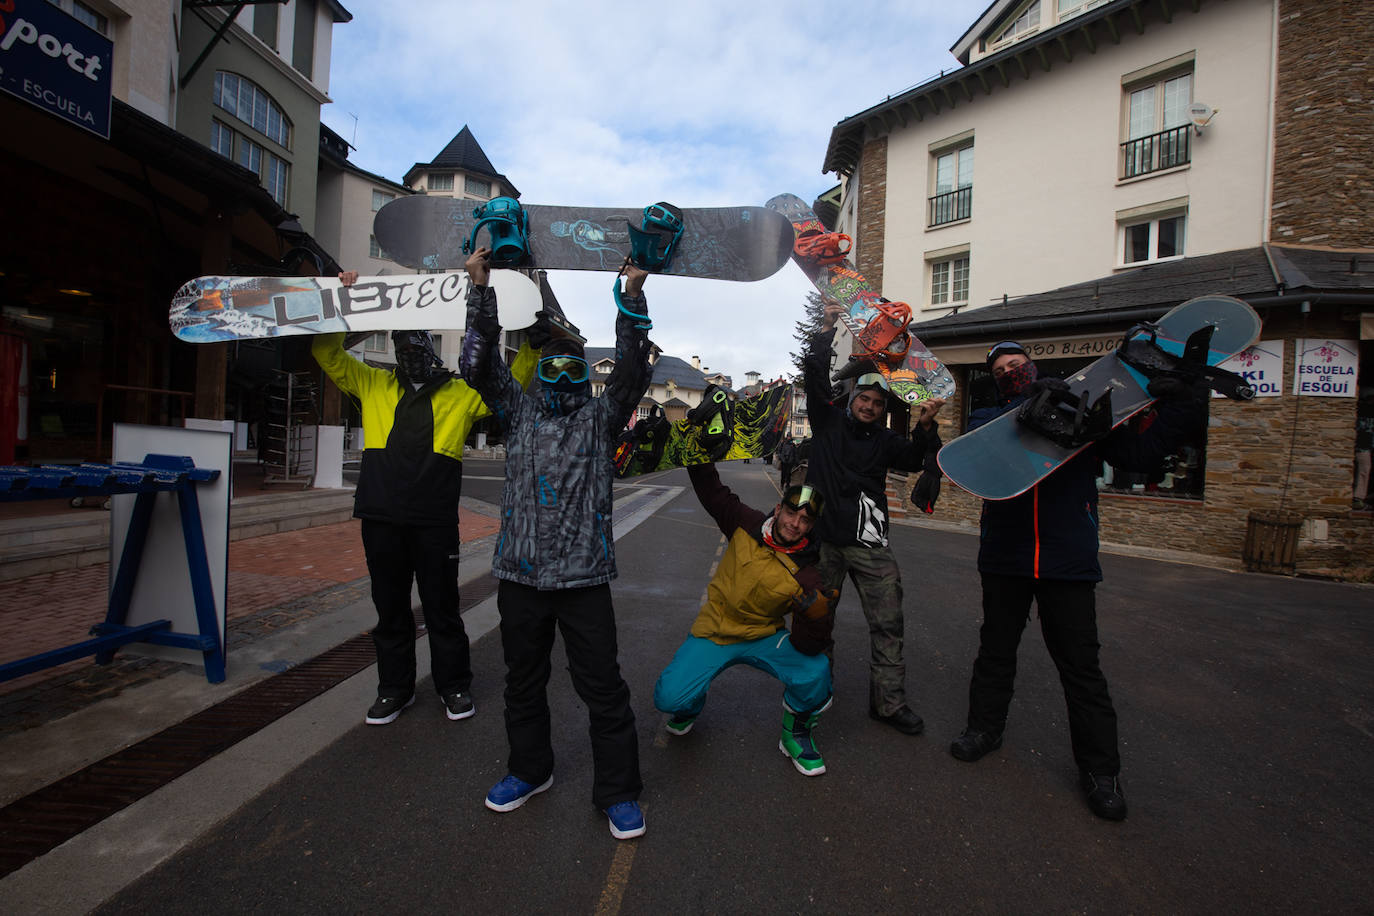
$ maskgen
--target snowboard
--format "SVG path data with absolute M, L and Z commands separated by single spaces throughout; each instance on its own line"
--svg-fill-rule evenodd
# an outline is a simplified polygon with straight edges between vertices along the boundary
M 1240 377 L 1213 367 L 1253 344 L 1260 334 L 1261 319 L 1248 304 L 1227 296 L 1204 296 L 1180 304 L 1153 325 L 1138 325 L 1124 336 L 1122 345 L 1065 380 L 1075 397 L 1086 392 L 1085 411 L 1093 404 L 1103 403 L 1103 426 L 1113 430 L 1155 402 L 1146 389 L 1152 377 L 1163 374 L 1206 379 L 1211 387 L 1235 399 L 1248 400 L 1254 393 Z M 1016 408 L 946 444 L 937 455 L 940 468 L 953 483 L 979 497 L 996 501 L 1021 495 L 1089 445 L 1062 442 L 1026 424 Z M 1052 421 L 1072 422 L 1071 408 L 1051 409 Z M 1135 365 L 1123 360 L 1123 355 L 1140 364 L 1141 354 L 1158 365 Z M 1110 418 L 1106 416 L 1107 403 L 1098 400 L 1109 391 Z M 1211 339 L 1201 341 L 1210 327 Z
M 880 315 L 880 305 L 885 301 L 844 257 L 845 249 L 835 246 L 819 257 L 807 253 L 809 242 L 822 241 L 825 228 L 810 206 L 794 194 L 781 194 L 769 200 L 765 207 L 784 215 L 793 227 L 796 247 L 791 256 L 824 298 L 838 302 L 849 310 L 841 320 L 852 335 L 859 339 L 871 332 L 870 323 Z M 949 371 L 914 334 L 904 330 L 908 343 L 904 354 L 892 362 L 879 359 L 854 359 L 835 373 L 835 380 L 856 376 L 872 367 L 888 381 L 891 393 L 909 406 L 937 398 L 948 398 L 954 393 L 955 383 Z M 876 324 L 871 330 L 882 330 Z
M 348 288 L 335 277 L 200 277 L 183 285 L 172 300 L 168 323 L 177 338 L 186 342 L 204 343 L 305 334 L 388 331 L 399 329 L 461 329 L 465 327 L 468 280 L 466 273 L 361 277 Z M 544 307 L 538 284 L 522 274 L 502 269 L 491 273 L 503 327 L 521 329 L 535 322 L 535 313 Z
M 617 477 L 624 478 L 652 472 L 722 461 L 762 457 L 772 454 L 786 435 L 791 416 L 792 394 L 790 386 L 779 386 L 749 398 L 734 400 L 726 389 L 710 385 L 701 403 L 690 411 L 685 419 L 669 422 L 658 404 L 652 408 L 649 417 L 641 419 L 622 433 L 612 454 Z
M 418 195 L 398 198 L 384 205 L 375 215 L 373 231 L 380 246 L 396 261 L 413 268 L 462 268 L 469 250 L 483 246 L 494 249 L 496 266 L 603 271 L 619 271 L 632 248 L 631 226 L 641 227 L 645 208 L 605 208 L 516 205 L 526 224 L 524 238 L 518 242 L 506 237 L 511 226 L 502 220 L 491 222 L 478 215 L 488 202 Z M 666 265 L 654 271 L 669 275 L 740 281 L 762 280 L 778 271 L 786 262 L 792 247 L 792 227 L 776 213 L 758 206 L 674 210 L 681 217 L 681 231 Z M 515 246 L 502 258 L 505 241 Z

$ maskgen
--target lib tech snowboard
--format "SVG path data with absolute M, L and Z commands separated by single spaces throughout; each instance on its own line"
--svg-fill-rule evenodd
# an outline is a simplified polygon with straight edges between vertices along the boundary
M 766 206 L 787 218 L 793 227 L 795 238 L 792 256 L 826 301 L 838 302 L 848 310 L 841 320 L 856 340 L 856 351 L 850 362 L 835 373 L 835 380 L 857 376 L 870 368 L 885 376 L 892 394 L 908 405 L 953 395 L 954 379 L 938 358 L 907 328 L 912 313 L 905 303 L 887 301 L 871 288 L 864 276 L 849 264 L 850 237 L 827 231 L 810 206 L 793 194 L 781 194 L 769 200 Z
M 461 329 L 465 327 L 468 278 L 465 272 L 440 274 L 361 277 L 347 288 L 335 277 L 246 277 L 208 276 L 189 281 L 176 293 L 169 311 L 169 325 L 177 338 L 194 344 L 291 335 L 364 331 Z M 492 271 L 489 281 L 496 291 L 501 324 L 510 330 L 530 326 L 543 305 L 539 287 L 529 278 L 512 270 Z
M 1252 307 L 1241 301 L 1227 296 L 1205 296 L 1182 303 L 1153 324 L 1140 324 L 1129 331 L 1118 348 L 1067 379 L 1067 392 L 1046 391 L 944 446 L 937 455 L 940 468 L 952 482 L 976 496 L 993 500 L 1009 499 L 1024 493 L 1078 453 L 1154 403 L 1147 389 L 1151 379 L 1167 375 L 1190 383 L 1205 381 L 1212 389 L 1235 400 L 1249 400 L 1255 394 L 1241 376 L 1216 368 L 1219 363 L 1249 347 L 1258 337 L 1262 323 Z
M 380 208 L 374 220 L 373 232 L 380 246 L 398 262 L 414 268 L 444 269 L 462 267 L 468 254 L 480 246 L 492 249 L 492 266 L 618 272 L 628 257 L 642 269 L 663 274 L 738 281 L 759 281 L 777 272 L 786 262 L 792 247 L 792 227 L 776 213 L 760 207 L 681 209 L 661 203 L 642 208 L 601 208 L 525 205 L 505 196 L 487 202 L 420 195 L 397 198 Z
M 711 385 L 707 389 L 700 404 L 688 412 L 686 419 L 669 422 L 660 407 L 655 406 L 648 417 L 622 432 L 613 456 L 617 476 L 623 478 L 646 473 L 715 462 L 770 456 L 781 443 L 788 429 L 792 402 L 790 386 L 778 386 L 749 398 L 735 401 L 726 389 Z

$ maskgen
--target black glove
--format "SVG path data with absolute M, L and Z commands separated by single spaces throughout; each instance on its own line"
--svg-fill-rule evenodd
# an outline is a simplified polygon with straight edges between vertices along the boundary
M 1193 390 L 1191 386 L 1180 379 L 1169 376 L 1160 376 L 1151 380 L 1147 387 L 1148 393 L 1153 397 L 1162 401 L 1181 401 L 1191 399 L 1193 395 Z
M 941 475 L 927 471 L 920 474 L 911 494 L 911 498 L 916 507 L 926 514 L 933 514 L 935 504 L 938 498 L 941 486 Z
M 1069 390 L 1070 386 L 1064 380 L 1054 377 L 1044 377 L 1035 379 L 1027 388 L 1026 393 L 1028 397 L 1033 397 L 1042 391 L 1049 390 L 1059 392 L 1064 392 Z
M 537 312 L 535 316 L 536 320 L 526 331 L 527 339 L 533 349 L 540 350 L 555 337 L 553 325 L 547 312 L 542 310 Z

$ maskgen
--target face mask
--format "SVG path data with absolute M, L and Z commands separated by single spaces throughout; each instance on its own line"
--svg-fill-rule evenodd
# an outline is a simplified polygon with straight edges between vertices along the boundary
M 397 366 L 406 379 L 412 382 L 421 383 L 425 382 L 438 372 L 432 352 L 413 347 L 406 347 L 396 353 Z
M 995 378 L 997 387 L 1003 398 L 1008 399 L 1021 394 L 1037 377 L 1037 369 L 1034 362 L 1029 360 L 1019 366 Z

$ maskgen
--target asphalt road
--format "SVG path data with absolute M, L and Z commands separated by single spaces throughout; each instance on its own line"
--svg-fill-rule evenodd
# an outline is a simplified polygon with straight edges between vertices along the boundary
M 724 672 L 692 734 L 669 737 L 652 705 L 652 684 L 689 628 L 722 541 L 678 471 L 651 477 L 686 489 L 616 545 L 621 577 L 614 585 L 622 666 L 638 717 L 648 834 L 636 842 L 616 842 L 592 804 L 585 711 L 558 664 L 550 688 L 557 762 L 554 787 L 516 811 L 498 815 L 482 807 L 484 792 L 505 773 L 500 640 L 495 633 L 474 644 L 476 718 L 449 724 L 425 681 L 419 702 L 390 727 L 355 727 L 194 844 L 110 900 L 99 912 L 238 913 L 250 911 L 530 913 L 1071 912 L 1145 913 L 1370 912 L 1374 801 L 1367 781 L 1374 759 L 1374 596 L 1372 588 L 1103 556 L 1107 579 L 1097 592 L 1104 663 L 1120 719 L 1128 820 L 1117 825 L 1094 818 L 1079 796 L 1058 683 L 1035 625 L 1027 629 L 1005 747 L 974 765 L 955 761 L 946 749 L 961 728 L 980 612 L 972 536 L 897 525 L 892 541 L 906 577 L 908 690 L 913 707 L 926 718 L 927 734 L 909 738 L 867 718 L 867 633 L 854 596 L 846 592 L 837 629 L 836 702 L 817 732 L 829 772 L 805 779 L 778 750 L 781 687 L 752 668 Z M 723 466 L 723 477 L 752 505 L 776 501 L 776 469 L 756 463 Z M 494 500 L 500 485 L 496 463 L 470 462 L 463 495 Z

